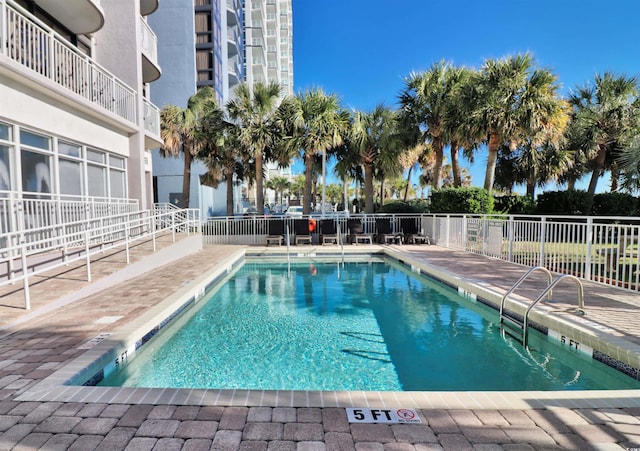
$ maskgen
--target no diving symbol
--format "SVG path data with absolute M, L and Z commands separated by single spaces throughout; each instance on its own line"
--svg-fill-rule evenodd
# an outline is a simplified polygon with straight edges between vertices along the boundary
M 403 419 L 406 420 L 412 420 L 415 418 L 415 414 L 412 410 L 406 409 L 400 409 L 396 412 L 398 416 L 398 417 Z

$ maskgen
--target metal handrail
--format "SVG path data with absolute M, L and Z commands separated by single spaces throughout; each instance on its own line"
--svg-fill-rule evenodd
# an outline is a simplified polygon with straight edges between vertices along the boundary
M 87 280 L 91 282 L 90 257 L 95 254 L 103 252 L 105 248 L 114 248 L 125 245 L 127 264 L 130 260 L 129 247 L 130 242 L 152 237 L 154 252 L 156 248 L 156 234 L 170 229 L 175 243 L 176 230 L 185 230 L 189 234 L 192 228 L 197 232 L 199 228 L 198 210 L 181 210 L 173 212 L 161 212 L 154 214 L 148 211 L 110 216 L 69 223 L 58 224 L 35 229 L 21 230 L 0 235 L 1 240 L 9 244 L 3 247 L 3 260 L 8 262 L 7 280 L 0 280 L 0 286 L 12 284 L 22 280 L 24 285 L 25 309 L 30 310 L 29 278 L 75 261 L 86 260 L 87 272 Z M 39 269 L 33 267 L 29 270 L 27 258 L 33 256 L 62 249 L 63 253 L 59 263 L 50 262 Z M 14 267 L 14 261 L 21 261 L 21 267 L 18 271 Z M 75 256 L 70 257 L 68 252 L 70 248 L 76 249 Z M 26 236 L 35 237 L 27 242 Z
M 523 345 L 527 347 L 528 331 L 528 317 L 531 310 L 562 280 L 567 278 L 574 281 L 578 289 L 578 308 L 575 312 L 579 315 L 585 315 L 584 306 L 584 288 L 579 278 L 569 274 L 558 276 L 550 285 L 549 285 L 527 309 L 524 314 L 523 331 Z
M 548 282 L 549 287 L 552 283 L 553 278 L 551 272 L 546 268 L 541 266 L 537 266 L 530 269 L 506 292 L 501 301 L 499 313 L 502 320 L 504 310 L 504 306 L 507 298 L 510 294 L 514 292 L 529 275 L 536 271 L 542 271 L 547 274 Z M 551 298 L 551 291 L 549 291 L 549 301 Z

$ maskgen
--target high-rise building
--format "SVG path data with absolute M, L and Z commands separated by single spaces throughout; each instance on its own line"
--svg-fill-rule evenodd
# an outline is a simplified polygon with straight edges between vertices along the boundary
M 89 199 L 114 200 L 135 199 L 141 208 L 148 208 L 153 201 L 151 149 L 160 146 L 159 110 L 149 101 L 150 83 L 160 77 L 156 38 L 145 18 L 158 8 L 158 0 L 75 0 L 55 1 L 33 0 L 0 0 L 0 159 L 0 197 L 77 200 Z
M 235 86 L 245 82 L 251 85 L 256 81 L 277 81 L 285 87 L 285 94 L 291 93 L 293 84 L 292 47 L 292 19 L 291 0 L 162 0 L 158 10 L 149 20 L 158 37 L 158 59 L 163 68 L 163 77 L 154 86 L 152 97 L 155 103 L 161 107 L 170 103 L 186 109 L 188 99 L 200 86 L 212 86 L 222 106 L 232 97 Z M 163 158 L 157 151 L 153 153 L 156 196 L 158 202 L 180 203 L 183 177 L 183 159 Z M 192 163 L 189 207 L 201 209 L 203 217 L 226 214 L 226 187 L 222 184 L 217 190 L 201 184 L 199 176 L 205 174 L 207 170 L 204 164 L 197 162 Z M 241 213 L 247 205 L 247 198 L 243 200 L 242 191 L 239 186 L 234 196 L 234 213 Z M 254 36 L 262 35 L 266 38 L 256 45 L 252 44 Z M 264 55 L 262 60 L 258 59 L 253 63 L 255 55 Z M 254 18 L 260 16 L 260 12 L 264 12 L 264 19 Z M 262 74 L 263 78 L 256 78 L 255 74 Z
M 245 36 L 247 76 L 247 82 L 251 85 L 256 82 L 263 82 L 278 81 L 283 87 L 283 95 L 289 95 L 293 93 L 293 47 L 292 0 L 247 0 L 245 11 Z

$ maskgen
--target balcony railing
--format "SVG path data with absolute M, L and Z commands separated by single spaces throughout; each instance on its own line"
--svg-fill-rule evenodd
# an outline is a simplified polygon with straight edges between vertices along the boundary
M 136 91 L 127 85 L 87 56 L 82 53 L 42 22 L 18 6 L 11 6 L 7 3 L 0 2 L 0 53 L 48 79 L 97 105 L 131 122 L 136 122 Z
M 158 56 L 157 53 L 157 38 L 155 34 L 151 28 L 146 21 L 141 16 L 139 20 L 141 26 L 142 44 L 142 50 L 153 63 L 157 65 Z
M 158 137 L 160 136 L 160 110 L 154 105 L 145 99 L 143 100 L 144 108 L 144 129 L 151 134 Z

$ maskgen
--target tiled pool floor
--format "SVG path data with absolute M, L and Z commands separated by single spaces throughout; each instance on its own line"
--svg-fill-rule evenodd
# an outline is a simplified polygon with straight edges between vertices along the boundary
M 119 393 L 86 387 L 70 401 L 18 401 L 21 395 L 83 353 L 79 346 L 101 333 L 109 333 L 124 326 L 154 306 L 158 299 L 186 286 L 206 270 L 213 269 L 242 246 L 211 246 L 193 255 L 70 304 L 60 306 L 42 315 L 31 314 L 29 321 L 12 326 L 22 313 L 16 314 L 8 299 L 17 293 L 0 298 L 0 342 L 0 449 L 212 449 L 302 449 L 415 450 L 438 449 L 589 449 L 621 449 L 640 446 L 640 400 L 637 392 L 595 392 L 590 400 L 556 393 L 519 395 L 510 400 L 497 393 L 437 393 L 421 394 L 425 401 L 417 405 L 410 394 L 397 394 L 394 401 L 385 401 L 400 407 L 418 407 L 424 421 L 419 425 L 349 424 L 344 409 L 330 399 L 344 396 L 344 403 L 360 407 L 380 405 L 363 393 L 319 395 L 314 393 L 282 393 L 279 400 L 255 399 L 258 393 L 225 393 L 209 404 L 205 393 L 141 393 L 113 401 Z M 397 246 L 397 251 L 424 263 L 474 281 L 488 290 L 506 291 L 523 273 L 523 267 L 431 246 Z M 610 328 L 609 333 L 634 347 L 640 343 L 640 295 L 588 283 L 585 288 L 588 321 Z M 52 303 L 68 290 L 70 272 L 64 277 L 44 280 L 33 306 L 40 309 Z M 561 289 L 553 307 L 571 314 L 576 293 L 568 285 L 566 303 Z M 199 397 L 202 403 L 184 402 L 188 397 Z

